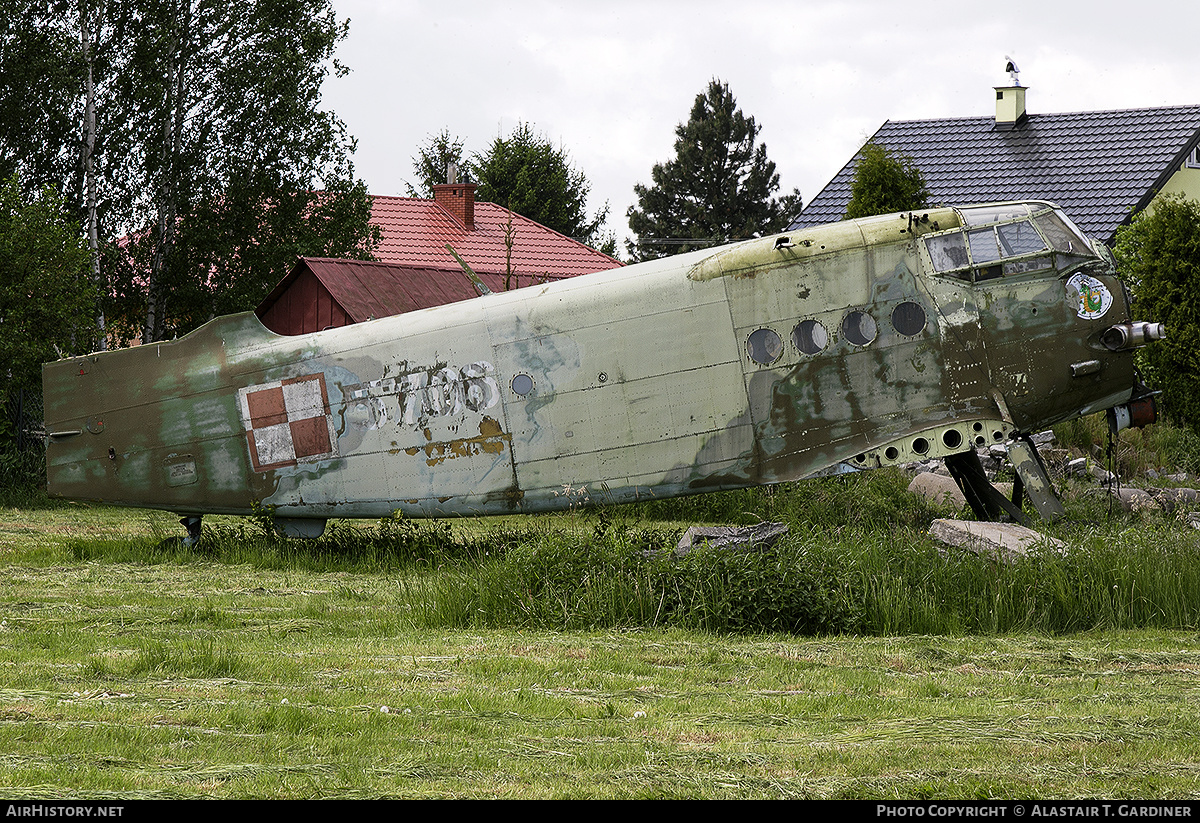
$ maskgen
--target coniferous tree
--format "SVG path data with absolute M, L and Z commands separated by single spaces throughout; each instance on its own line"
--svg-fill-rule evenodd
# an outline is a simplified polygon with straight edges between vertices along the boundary
M 565 150 L 555 146 L 546 138 L 535 133 L 529 124 L 521 123 L 508 137 L 497 137 L 484 153 L 473 155 L 469 168 L 478 185 L 477 196 L 479 200 L 496 203 L 580 242 L 604 251 L 606 239 L 602 231 L 609 210 L 608 205 L 589 218 L 586 209 L 590 185 L 584 173 L 573 166 Z M 607 238 L 609 247 L 615 245 L 615 238 Z
M 444 128 L 436 135 L 430 136 L 418 150 L 418 155 L 412 158 L 413 166 L 419 185 L 406 184 L 410 197 L 433 198 L 433 186 L 448 183 L 448 169 L 452 164 L 458 171 L 458 182 L 465 182 L 464 177 L 468 171 L 464 165 L 464 140 L 450 135 L 448 129 Z
M 639 204 L 626 212 L 630 227 L 638 241 L 627 245 L 631 257 L 638 260 L 651 259 L 716 244 L 755 237 L 782 230 L 802 205 L 798 189 L 780 198 L 774 197 L 780 186 L 774 163 L 767 158 L 766 146 L 757 142 L 760 127 L 740 110 L 727 84 L 714 79 L 703 93 L 696 96 L 688 121 L 676 127 L 675 158 L 652 168 L 653 186 L 634 185 Z
M 861 149 L 851 188 L 851 199 L 848 204 L 845 217 L 849 219 L 926 208 L 929 198 L 929 193 L 920 170 L 911 158 L 891 151 L 881 145 L 869 142 Z

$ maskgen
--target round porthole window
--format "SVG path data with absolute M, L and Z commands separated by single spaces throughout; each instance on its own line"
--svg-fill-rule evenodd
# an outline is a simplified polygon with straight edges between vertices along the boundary
M 918 334 L 924 329 L 927 319 L 924 309 L 918 304 L 911 301 L 905 301 L 896 306 L 891 315 L 891 323 L 898 333 L 905 336 L 914 336 Z
M 851 343 L 857 346 L 865 346 L 870 344 L 875 338 L 877 334 L 877 324 L 872 316 L 863 311 L 852 311 L 845 316 L 842 325 L 842 334 Z
M 797 324 L 792 333 L 792 339 L 795 346 L 803 353 L 809 355 L 815 355 L 824 350 L 828 343 L 828 332 L 819 321 L 810 319 Z
M 517 375 L 512 379 L 511 386 L 514 393 L 519 396 L 524 397 L 531 393 L 534 385 L 531 376 L 522 373 Z
M 779 334 L 770 329 L 762 328 L 751 333 L 747 340 L 747 353 L 751 360 L 761 365 L 769 365 L 775 362 L 781 357 L 783 350 L 783 342 Z

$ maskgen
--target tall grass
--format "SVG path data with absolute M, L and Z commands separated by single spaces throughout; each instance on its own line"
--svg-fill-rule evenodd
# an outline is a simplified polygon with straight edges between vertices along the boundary
M 1114 471 L 1123 478 L 1143 477 L 1148 470 L 1183 472 L 1194 476 L 1200 473 L 1200 434 L 1188 428 L 1161 422 L 1138 429 L 1126 429 L 1112 439 Z M 1069 421 L 1053 428 L 1057 439 L 1064 447 L 1072 447 L 1088 455 L 1100 452 L 1107 456 L 1109 441 L 1108 422 L 1104 412 Z
M 1134 516 L 1115 511 L 1095 485 L 1081 486 L 1067 496 L 1068 521 L 1052 531 L 1067 544 L 1063 550 L 1046 547 L 1010 564 L 933 543 L 927 532 L 934 517 L 952 515 L 907 492 L 908 476 L 893 469 L 817 481 L 540 517 L 472 522 L 385 520 L 369 528 L 335 525 L 316 542 L 287 541 L 253 521 L 207 529 L 205 539 L 193 550 L 169 540 L 76 540 L 70 548 L 76 560 L 153 563 L 235 562 L 260 568 L 372 574 L 394 582 L 393 612 L 419 628 L 515 627 L 564 630 L 639 627 L 676 627 L 728 633 L 783 632 L 798 634 L 943 634 L 1076 631 L 1089 629 L 1200 628 L 1200 534 L 1166 514 Z M 722 550 L 703 546 L 681 556 L 673 550 L 685 526 L 700 523 L 752 523 L 762 520 L 783 521 L 791 531 L 769 550 Z
M 800 542 L 758 553 L 702 549 L 678 557 L 673 553 L 675 534 L 634 529 L 594 533 L 577 540 L 551 531 L 533 534 L 505 553 L 448 564 L 430 581 L 431 595 L 421 616 L 431 626 L 493 627 L 512 626 L 571 629 L 672 626 L 718 631 L 777 631 L 803 633 L 840 633 L 854 630 L 858 623 L 852 602 L 838 594 L 839 584 L 826 563 L 809 561 L 810 547 Z

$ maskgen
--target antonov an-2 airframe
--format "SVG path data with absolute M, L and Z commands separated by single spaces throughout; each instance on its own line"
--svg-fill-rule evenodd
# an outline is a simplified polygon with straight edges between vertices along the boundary
M 276 336 L 251 313 L 218 318 L 181 339 L 61 360 L 44 367 L 48 490 L 57 496 L 173 511 L 196 536 L 204 513 L 247 514 L 268 505 L 289 535 L 318 536 L 328 518 L 425 517 L 543 512 L 591 501 L 624 502 L 798 480 L 845 467 L 875 467 L 945 457 L 980 517 L 1024 516 L 981 477 L 975 447 L 1005 443 L 1037 512 L 1052 518 L 1062 511 L 1027 435 L 1064 420 L 1107 408 L 1116 425 L 1153 419 L 1153 401 L 1134 373 L 1133 348 L 1163 336 L 1161 325 L 1132 319 L 1129 299 L 1106 248 L 1088 240 L 1052 203 L 1017 202 L 886 215 L 795 231 L 302 336 Z

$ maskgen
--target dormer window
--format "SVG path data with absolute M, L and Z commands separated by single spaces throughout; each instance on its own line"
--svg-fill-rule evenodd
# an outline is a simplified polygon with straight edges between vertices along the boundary
M 1200 145 L 1197 145 L 1188 156 L 1185 162 L 1185 166 L 1189 168 L 1200 168 Z

